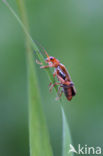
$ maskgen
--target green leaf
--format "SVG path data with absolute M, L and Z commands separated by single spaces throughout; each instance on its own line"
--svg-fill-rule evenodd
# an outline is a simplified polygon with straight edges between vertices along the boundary
M 70 143 L 71 145 L 72 143 L 70 132 L 70 129 L 69 129 L 66 117 L 64 110 L 61 104 L 62 117 L 63 127 L 63 137 L 62 135 L 63 143 L 63 154 L 61 155 L 66 156 L 73 156 L 73 153 L 71 152 L 69 152 L 70 147 Z
M 32 54 L 33 54 L 33 52 L 31 46 L 32 45 L 36 51 L 39 57 L 38 47 L 37 49 L 36 45 L 33 42 L 27 30 L 28 30 L 28 24 L 26 16 L 26 13 L 24 5 L 24 1 L 18 0 L 16 1 L 18 5 L 19 10 L 21 15 L 22 21 L 19 18 L 11 7 L 7 2 L 8 1 L 4 0 L 5 3 L 16 18 L 23 29 L 26 35 L 25 36 L 26 45 L 27 53 L 27 58 L 28 76 L 28 87 L 29 105 L 29 131 L 30 149 L 30 156 L 51 156 L 53 155 L 52 150 L 50 143 L 48 132 L 47 128 L 43 111 L 41 103 L 40 94 L 38 87 L 38 84 L 34 62 Z M 38 58 L 42 59 L 42 56 Z M 23 24 L 22 22 L 23 20 Z
M 38 83 L 36 74 L 36 70 L 34 64 L 34 62 L 32 54 L 33 52 L 31 48 L 31 45 L 27 36 L 26 34 L 26 37 L 27 53 L 28 51 L 27 55 L 28 77 L 28 85 L 29 103 L 29 129 L 30 151 L 30 155 L 33 156 L 48 156 L 48 155 L 52 156 L 52 150 L 50 144 L 48 132 L 44 116 L 42 107 L 41 105 L 40 92 L 38 88 Z M 26 31 L 28 28 L 28 23 L 26 15 L 26 9 L 25 11 L 24 1 L 18 0 L 17 1 L 17 3 L 21 14 L 22 20 L 26 28 Z M 35 45 L 35 49 L 37 49 Z
M 31 156 L 49 156 L 53 155 L 49 141 L 48 133 L 47 128 L 45 122 L 44 116 L 41 105 L 40 95 L 39 93 L 37 80 L 34 63 L 33 61 L 33 57 L 30 46 L 35 50 L 36 54 L 41 62 L 45 65 L 45 62 L 43 57 L 39 51 L 38 47 L 32 39 L 28 32 L 28 27 L 27 22 L 26 20 L 25 22 L 26 17 L 27 16 L 23 15 L 24 18 L 23 19 L 24 21 L 22 22 L 15 12 L 7 2 L 8 1 L 4 0 L 3 1 L 12 13 L 14 15 L 21 26 L 24 32 L 25 32 L 27 45 L 28 55 L 28 63 L 27 61 L 28 66 L 28 70 L 29 88 L 29 120 L 30 138 L 30 150 Z M 63 156 L 73 156 L 73 154 L 72 153 L 68 153 L 69 151 L 69 145 L 72 143 L 71 138 L 69 127 L 68 125 L 64 111 L 63 105 L 63 101 L 60 101 L 62 113 L 63 129 Z M 53 84 L 55 81 L 53 78 L 52 73 L 49 68 L 46 69 L 49 79 L 50 79 Z M 25 12 L 23 6 L 24 5 L 22 1 L 21 0 L 17 0 L 17 2 L 20 2 L 19 5 L 22 14 Z M 57 93 L 57 88 L 55 85 L 56 95 Z M 22 3 L 22 7 L 21 5 Z
M 37 81 L 35 74 L 35 70 L 34 63 L 32 57 L 32 55 L 29 56 L 28 65 L 28 71 L 29 89 L 29 125 L 30 149 L 30 155 L 33 156 L 51 156 L 53 155 L 52 152 L 50 144 L 49 139 L 47 128 L 45 122 L 45 120 L 43 112 L 41 105 L 41 103 L 39 91 Z

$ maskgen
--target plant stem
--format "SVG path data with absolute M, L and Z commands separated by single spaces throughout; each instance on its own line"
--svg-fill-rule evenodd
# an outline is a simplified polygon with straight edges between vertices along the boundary
M 42 62 L 43 65 L 45 65 L 45 61 L 43 56 L 41 54 L 37 46 L 30 35 L 26 27 L 22 21 L 21 21 L 19 17 L 12 8 L 6 0 L 2 0 L 9 9 L 10 11 L 14 16 L 15 17 L 22 28 L 28 39 L 30 43 L 32 48 L 33 48 L 34 51 L 35 49 L 36 54 L 41 62 Z M 49 78 L 52 83 L 55 83 L 55 81 L 51 72 L 49 68 L 44 69 L 46 70 Z M 57 86 L 55 86 L 56 91 L 57 93 Z M 27 21 L 26 24 L 27 26 Z
M 37 92 L 35 92 L 34 86 L 37 88 L 39 87 L 37 85 L 37 77 L 35 75 L 34 69 L 35 69 L 33 61 L 32 52 L 29 51 L 31 51 L 31 47 L 32 47 L 36 52 L 36 54 L 41 62 L 45 65 L 45 62 L 43 57 L 39 51 L 38 47 L 32 39 L 28 31 L 28 24 L 26 16 L 23 2 L 22 1 L 24 0 L 17 0 L 18 4 L 19 4 L 19 8 L 22 16 L 23 22 L 20 19 L 15 12 L 11 7 L 6 0 L 1 0 L 4 2 L 11 12 L 15 17 L 22 28 L 26 35 L 27 50 L 31 53 L 30 54 L 28 58 L 29 58 L 29 69 L 30 71 L 29 76 L 30 89 L 29 87 L 31 99 L 30 103 L 36 99 L 36 102 L 37 100 L 40 107 L 40 97 L 38 93 L 38 88 L 37 90 Z M 67 153 L 67 151 L 65 151 L 65 146 L 67 145 L 69 146 L 72 141 L 71 142 L 71 137 L 69 127 L 67 122 L 65 112 L 64 114 L 63 102 L 60 101 L 61 105 L 63 127 L 63 156 L 72 156 L 72 153 Z M 33 104 L 30 108 L 31 115 L 31 119 L 30 119 L 32 124 L 31 128 L 31 132 L 32 134 L 34 133 L 35 129 L 34 121 L 35 117 L 35 113 L 36 115 L 38 110 L 36 107 L 37 111 L 34 112 L 34 106 Z M 49 78 L 53 84 L 55 81 L 49 68 L 46 69 L 46 70 L 48 74 Z M 32 147 L 31 147 L 33 150 L 34 146 L 33 139 L 35 139 L 32 135 L 31 137 L 32 142 L 31 140 Z M 44 135 L 43 137 L 47 135 L 46 134 L 45 132 L 48 130 L 45 130 L 47 128 L 44 128 Z M 42 120 L 42 115 L 39 117 L 37 119 L 38 122 L 39 118 Z M 34 154 L 32 154 L 33 153 L 31 149 L 31 152 L 31 156 L 34 156 Z M 56 94 L 57 92 L 57 86 L 55 86 Z M 41 115 L 42 113 L 40 108 L 40 110 L 39 109 Z M 49 148 L 50 150 L 50 146 L 48 144 Z M 44 119 L 43 122 L 40 124 L 44 123 Z M 30 44 L 31 46 L 30 48 Z M 45 141 L 47 141 L 48 139 Z M 52 153 L 51 151 L 50 153 Z M 41 155 L 43 156 L 43 154 Z M 37 154 L 36 156 L 38 156 Z M 44 156 L 46 156 L 45 154 Z M 35 93 L 35 96 L 34 94 Z M 34 131 L 33 130 L 34 128 Z
M 28 74 L 28 84 L 29 104 L 29 126 L 30 150 L 30 155 L 33 156 L 38 156 L 42 155 L 44 156 L 48 156 L 48 154 L 51 156 L 53 155 L 52 152 L 51 146 L 50 145 L 49 138 L 44 116 L 41 105 L 40 94 L 39 90 L 38 89 L 37 76 L 33 60 L 32 54 L 33 52 L 31 46 L 30 38 L 28 38 L 29 34 L 29 29 L 26 12 L 23 0 L 16 0 L 21 16 L 21 18 L 23 22 L 23 27 L 25 24 L 25 29 L 27 33 L 26 33 L 25 37 L 26 41 L 27 54 L 27 58 Z M 34 46 L 34 43 L 33 44 Z

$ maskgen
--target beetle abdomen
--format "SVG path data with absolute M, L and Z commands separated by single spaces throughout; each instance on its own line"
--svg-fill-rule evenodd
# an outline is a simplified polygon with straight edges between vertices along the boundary
M 73 87 L 75 86 L 70 87 L 66 85 L 63 85 L 63 87 L 64 93 L 68 100 L 70 101 L 72 98 L 72 96 L 75 96 L 76 92 L 75 88 Z

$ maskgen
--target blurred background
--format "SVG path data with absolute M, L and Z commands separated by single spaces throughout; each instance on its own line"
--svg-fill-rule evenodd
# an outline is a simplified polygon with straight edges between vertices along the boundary
M 103 77 L 103 0 L 82 0 L 74 1 L 76 0 L 69 1 L 57 0 L 53 1 L 43 0 L 25 0 L 27 8 L 30 29 L 32 38 L 43 45 L 50 55 L 54 56 L 60 60 L 68 69 L 74 83 L 75 83 L 77 94 L 71 102 L 66 101 L 65 110 L 70 127 L 73 143 L 76 149 L 78 144 L 92 146 L 99 146 L 103 148 Z M 23 32 L 17 21 L 4 4 L 0 1 L 0 156 L 29 156 L 28 124 L 28 108 L 27 85 L 27 76 L 26 51 Z M 51 143 L 53 148 L 54 156 L 61 156 L 62 138 L 62 121 L 60 107 L 53 94 L 53 91 L 50 95 L 48 88 L 49 81 L 46 73 L 42 70 L 40 70 L 38 65 L 36 65 L 39 85 L 41 93 L 43 107 L 49 131 Z M 15 0 L 8 0 L 12 7 L 18 12 Z

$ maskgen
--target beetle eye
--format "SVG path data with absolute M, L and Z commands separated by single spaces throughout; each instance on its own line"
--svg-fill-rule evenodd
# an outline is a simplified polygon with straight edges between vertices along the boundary
M 50 57 L 50 60 L 53 60 L 53 57 Z

